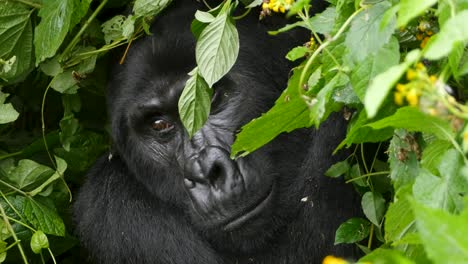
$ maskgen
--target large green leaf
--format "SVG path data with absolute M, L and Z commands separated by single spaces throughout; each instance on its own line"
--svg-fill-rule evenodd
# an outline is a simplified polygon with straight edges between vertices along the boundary
M 466 44 L 468 41 L 468 10 L 464 10 L 449 19 L 441 28 L 439 33 L 434 36 L 428 43 L 424 51 L 424 57 L 434 60 L 440 59 L 446 56 L 455 48 L 458 43 Z
M 417 228 L 426 252 L 428 256 L 433 262 L 435 264 L 458 263 L 468 263 L 468 218 L 466 214 L 457 215 L 453 215 L 439 209 L 434 209 L 428 208 L 413 201 L 412 205 L 415 215 Z
M 43 181 L 52 175 L 55 172 L 50 168 L 31 160 L 24 159 L 19 161 L 17 167 L 13 170 L 11 172 L 8 176 L 9 180 L 15 183 L 16 186 L 21 189 L 25 188 L 34 184 L 38 181 Z
M 384 72 L 378 75 L 372 80 L 364 98 L 364 103 L 369 119 L 375 116 L 386 98 L 388 94 L 391 90 L 408 68 L 412 64 L 418 60 L 420 56 L 420 50 L 413 50 L 407 54 L 404 62 L 398 65 L 391 67 Z
M 51 0 L 49 1 L 44 1 L 42 6 L 38 14 L 42 18 L 39 24 L 35 29 L 34 41 L 36 61 L 36 65 L 48 58 L 53 57 L 56 53 L 66 36 L 70 27 L 74 10 L 74 0 Z
M 451 128 L 449 123 L 437 117 L 426 115 L 428 114 L 423 113 L 416 108 L 408 106 L 409 107 L 405 107 L 399 108 L 395 114 L 386 118 L 380 120 L 370 124 L 365 125 L 375 129 L 380 129 L 388 127 L 401 128 L 407 129 L 409 131 L 413 131 L 424 132 L 429 134 L 433 134 L 439 138 L 439 139 L 450 140 L 454 138 L 454 134 Z
M 32 27 L 30 19 L 31 10 L 27 9 L 25 5 L 9 1 L 3 1 L 0 5 L 0 59 L 7 60 L 14 56 L 17 57 L 11 68 L 7 73 L 0 74 L 0 78 L 3 78 L 7 80 L 14 80 L 28 72 L 32 66 Z
M 433 175 L 427 171 L 421 171 L 417 178 L 413 188 L 413 194 L 416 200 L 426 206 L 443 209 L 450 212 L 458 212 L 462 210 L 463 206 L 463 196 L 468 195 L 468 181 L 462 176 L 461 169 L 463 163 L 461 155 L 454 149 L 451 149 L 440 155 L 440 163 L 438 166 L 438 170 L 440 177 Z
M 65 226 L 62 219 L 57 213 L 55 208 L 52 203 L 48 202 L 50 200 L 43 198 L 40 197 L 36 198 L 31 198 L 25 199 L 23 210 L 24 214 L 29 222 L 35 227 L 43 231 L 44 233 L 54 235 L 61 236 L 65 236 Z
M 374 5 L 363 11 L 355 17 L 348 32 L 347 33 L 345 43 L 350 52 L 351 57 L 357 62 L 360 62 L 370 55 L 374 55 L 377 51 L 389 41 L 394 31 L 394 27 L 395 23 L 389 23 L 383 28 L 381 28 L 381 23 L 384 13 L 392 6 L 388 1 L 383 1 Z
M 196 48 L 196 59 L 199 69 L 199 73 L 205 80 L 210 87 L 225 75 L 233 66 L 237 58 L 239 50 L 239 38 L 237 30 L 234 25 L 233 21 L 227 13 L 223 12 L 218 15 L 202 32 L 199 37 Z
M 374 77 L 399 63 L 400 59 L 399 46 L 398 41 L 394 38 L 392 38 L 389 43 L 384 46 L 379 50 L 375 56 L 368 56 L 365 60 L 358 64 L 352 70 L 351 77 L 351 81 L 353 89 L 361 101 L 364 101 L 364 98 L 366 91 Z
M 290 132 L 298 128 L 308 127 L 312 125 L 309 115 L 309 111 L 308 107 L 304 101 L 300 96 L 297 89 L 302 69 L 303 68 L 296 68 L 288 83 L 288 87 L 269 111 L 258 118 L 254 119 L 249 123 L 243 127 L 232 146 L 231 153 L 231 157 L 240 156 L 245 156 L 259 148 L 272 140 L 282 132 Z
M 179 99 L 178 107 L 181 120 L 188 132 L 190 137 L 203 126 L 207 119 L 210 112 L 212 91 L 204 80 L 198 73 L 198 68 L 196 68 L 188 75 L 192 75 L 187 81 L 184 89 Z
M 403 27 L 412 19 L 416 17 L 421 14 L 437 2 L 437 0 L 402 0 L 400 3 L 400 7 L 398 13 L 398 27 Z

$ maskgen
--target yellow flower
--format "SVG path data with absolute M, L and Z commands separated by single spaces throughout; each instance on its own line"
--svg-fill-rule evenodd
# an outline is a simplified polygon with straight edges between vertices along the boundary
M 406 90 L 406 85 L 405 85 L 398 83 L 396 86 L 397 91 L 398 91 L 402 93 L 404 93 Z
M 425 71 L 426 69 L 425 65 L 423 63 L 419 62 L 416 64 L 416 69 L 418 70 Z
M 397 105 L 402 105 L 403 103 L 403 94 L 398 92 L 395 92 L 394 95 L 394 100 Z
M 322 263 L 323 264 L 347 264 L 348 262 L 346 260 L 332 256 L 329 256 L 325 257 Z
M 437 116 L 438 113 L 436 109 L 431 107 L 431 108 L 428 109 L 428 111 L 429 115 L 433 116 Z
M 406 95 L 406 100 L 408 101 L 409 105 L 413 106 L 417 106 L 419 102 L 419 92 L 415 89 L 411 89 Z
M 422 41 L 420 45 L 421 48 L 424 48 L 427 44 L 428 40 L 429 42 L 430 37 L 425 37 Z
M 412 70 L 413 69 L 408 69 L 408 72 L 407 70 L 406 76 L 407 80 L 412 80 L 416 78 L 417 76 L 417 75 L 416 71 Z
M 468 144 L 468 131 L 465 131 L 463 134 L 463 140 L 465 144 Z
M 433 85 L 434 84 L 437 82 L 437 77 L 433 75 L 431 75 L 430 77 L 429 75 L 429 79 Z

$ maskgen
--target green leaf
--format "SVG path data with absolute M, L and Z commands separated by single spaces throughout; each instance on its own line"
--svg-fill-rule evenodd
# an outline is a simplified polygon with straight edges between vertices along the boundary
M 462 176 L 461 169 L 463 163 L 461 155 L 454 149 L 450 149 L 441 156 L 438 170 L 441 177 L 433 175 L 427 171 L 421 171 L 413 187 L 414 198 L 420 203 L 433 208 L 440 208 L 450 212 L 458 212 L 462 210 L 463 206 L 463 196 L 468 194 L 468 180 Z
M 62 177 L 64 173 L 67 168 L 67 164 L 66 161 L 56 156 L 54 156 L 56 163 L 57 170 L 45 181 L 39 186 L 33 190 L 29 192 L 29 196 L 34 196 L 42 192 L 44 188 L 45 188 L 53 182 Z
M 208 118 L 210 112 L 212 91 L 202 77 L 198 73 L 198 68 L 196 68 L 188 75 L 192 75 L 187 81 L 184 89 L 179 99 L 178 106 L 180 116 L 181 120 L 188 132 L 191 138 L 204 124 Z
M 377 113 L 380 107 L 386 98 L 391 89 L 395 86 L 396 83 L 406 71 L 408 67 L 419 59 L 420 55 L 420 50 L 413 50 L 407 54 L 404 62 L 398 65 L 394 66 L 390 68 L 384 72 L 378 75 L 372 80 L 364 98 L 364 104 L 369 118 L 374 117 Z
M 79 127 L 79 123 L 78 119 L 74 118 L 74 114 L 70 114 L 68 115 L 63 117 L 61 121 L 60 122 L 60 126 L 61 130 L 59 134 L 60 138 L 60 140 L 64 149 L 68 151 L 70 150 L 70 145 L 73 139 L 73 137 L 76 133 L 77 132 Z
M 335 102 L 332 99 L 333 93 L 336 89 L 345 85 L 349 80 L 348 76 L 341 72 L 338 72 L 331 80 L 327 82 L 325 86 L 319 91 L 315 98 L 312 99 L 312 105 L 310 108 L 310 117 L 313 124 L 318 128 L 321 122 L 327 118 L 330 113 L 334 110 L 333 107 Z
M 435 264 L 456 263 L 468 263 L 468 218 L 464 215 L 452 215 L 439 209 L 434 209 L 428 208 L 413 201 L 412 206 L 416 219 L 417 228 L 426 252 L 428 256 Z
M 381 222 L 382 219 L 385 212 L 385 201 L 381 194 L 376 192 L 367 192 L 363 195 L 361 203 L 363 210 L 363 211 L 366 216 L 374 225 L 379 226 L 380 226 Z
M 349 243 L 359 242 L 368 236 L 370 231 L 370 224 L 367 220 L 360 218 L 351 218 L 339 226 L 336 232 L 334 244 Z
M 415 220 L 414 215 L 411 209 L 411 205 L 406 197 L 403 197 L 396 200 L 396 202 L 390 204 L 385 216 L 384 228 L 385 230 L 385 240 L 388 242 L 395 242 L 399 241 L 406 236 L 415 232 L 416 231 Z
M 382 248 L 378 248 L 370 253 L 359 260 L 359 263 L 385 264 L 414 264 L 416 263 L 409 259 L 404 256 L 399 252 L 396 250 L 386 249 Z
M 397 190 L 400 188 L 409 184 L 412 184 L 419 173 L 420 168 L 418 160 L 418 154 L 413 150 L 417 148 L 417 143 L 413 136 L 403 129 L 397 129 L 391 141 L 388 149 L 388 153 L 389 157 L 388 161 L 390 165 L 390 177 L 395 189 Z
M 0 78 L 3 78 L 7 80 L 14 80 L 29 72 L 32 66 L 32 26 L 30 18 L 32 11 L 26 8 L 26 6 L 22 4 L 9 1 L 2 1 L 0 8 L 0 59 L 6 60 L 14 56 L 16 59 L 11 68 L 7 73 L 0 74 Z M 4 110 L 0 110 L 1 113 Z
M 47 237 L 42 230 L 38 230 L 32 235 L 30 243 L 31 248 L 34 253 L 39 254 L 42 250 L 43 249 L 49 248 L 49 242 Z
M 151 16 L 155 16 L 158 14 L 169 5 L 172 1 L 173 0 L 156 0 L 158 1 L 152 0 L 136 0 L 133 7 L 133 11 L 136 16 L 144 17 Z
M 271 109 L 260 117 L 253 120 L 242 128 L 231 148 L 231 157 L 241 156 L 245 156 L 269 142 L 282 132 L 290 132 L 298 128 L 307 127 L 311 126 L 308 107 L 298 93 L 298 85 L 302 68 L 296 68 L 288 83 L 288 87 L 277 100 Z
M 55 76 L 52 80 L 51 84 L 50 84 L 53 89 L 60 93 L 67 94 L 76 94 L 76 93 L 78 89 L 77 81 L 73 76 L 73 71 L 74 70 L 70 69 Z
M 311 18 L 310 19 L 308 24 L 314 32 L 326 35 L 330 35 L 335 25 L 336 15 L 336 8 L 334 7 L 329 7 L 322 12 L 315 15 Z
M 49 199 L 38 197 L 36 198 L 31 198 L 25 199 L 23 210 L 24 214 L 26 218 L 33 226 L 47 234 L 61 236 L 65 236 L 65 226 L 63 221 L 57 213 L 55 208 L 52 203 L 48 203 Z
M 31 186 L 43 181 L 52 175 L 55 172 L 50 168 L 40 164 L 34 161 L 26 159 L 18 161 L 18 166 L 14 168 L 8 176 L 8 179 L 16 185 L 19 189 L 23 189 Z
M 451 128 L 449 123 L 437 117 L 426 115 L 428 114 L 423 113 L 416 108 L 408 106 L 409 107 L 405 107 L 399 108 L 395 114 L 386 118 L 380 120 L 366 125 L 374 129 L 380 129 L 388 127 L 401 128 L 407 129 L 409 131 L 415 131 L 422 132 L 430 134 L 434 134 L 437 138 L 446 140 L 450 140 L 454 138 L 454 134 Z
M 0 263 L 4 262 L 6 258 L 7 254 L 7 243 L 3 241 L 0 241 Z
M 434 35 L 427 44 L 423 52 L 424 57 L 433 60 L 437 60 L 442 58 L 448 55 L 457 45 L 457 43 L 461 43 L 466 44 L 468 41 L 468 24 L 465 22 L 468 21 L 468 10 L 463 10 L 451 18 L 443 25 L 438 34 Z
M 101 25 L 102 31 L 104 34 L 104 39 L 106 43 L 107 44 L 113 43 L 112 42 L 123 38 L 123 25 L 126 19 L 126 17 L 122 15 L 117 15 L 105 22 Z
M 382 29 L 380 27 L 383 15 L 391 6 L 390 2 L 385 1 L 371 6 L 357 15 L 353 21 L 349 30 L 347 33 L 345 43 L 350 52 L 351 57 L 357 62 L 362 62 L 368 55 L 373 55 L 390 40 L 390 38 L 394 31 L 394 23 L 390 23 Z
M 39 25 L 35 28 L 34 41 L 36 61 L 36 65 L 48 58 L 53 57 L 56 53 L 66 36 L 70 27 L 71 22 L 74 10 L 74 0 L 51 0 L 49 1 L 44 1 L 42 6 L 40 9 L 38 14 L 41 19 Z
M 365 60 L 358 64 L 352 69 L 351 78 L 351 82 L 353 89 L 358 97 L 363 102 L 366 91 L 374 77 L 381 73 L 398 64 L 400 60 L 399 46 L 398 42 L 396 38 L 391 38 L 390 42 L 382 47 L 375 56 L 368 56 Z
M 332 165 L 325 173 L 325 175 L 332 178 L 336 178 L 344 174 L 350 170 L 350 167 L 348 162 L 345 160 L 343 161 L 339 162 Z
M 80 21 L 87 13 L 91 4 L 92 0 L 73 0 L 74 2 L 74 10 L 73 15 L 70 22 L 70 29 L 71 29 L 80 22 Z
M 398 27 L 402 27 L 406 26 L 409 21 L 414 18 L 420 15 L 437 2 L 437 0 L 402 0 L 400 3 L 400 8 L 398 12 L 398 17 L 397 24 L 398 22 Z
M 310 49 L 304 46 L 298 46 L 289 51 L 287 55 L 286 56 L 287 59 L 291 61 L 294 61 L 301 58 L 305 57 L 310 51 Z
M 196 59 L 199 69 L 200 75 L 204 78 L 210 88 L 231 69 L 235 62 L 239 51 L 239 38 L 237 30 L 234 25 L 232 19 L 225 12 L 219 14 L 202 32 L 196 46 Z
M 195 13 L 195 19 L 199 21 L 200 22 L 209 24 L 215 20 L 215 18 L 212 14 L 208 12 L 205 12 L 198 10 Z
M 445 140 L 435 140 L 431 142 L 430 142 L 425 149 L 424 149 L 422 154 L 421 165 L 425 168 L 434 173 L 436 173 L 436 167 L 440 162 L 443 153 L 444 153 L 451 147 L 451 143 L 449 141 Z
M 19 116 L 19 114 L 15 109 L 11 103 L 7 103 L 9 104 L 0 104 L 0 124 L 4 124 L 12 122 L 16 120 Z

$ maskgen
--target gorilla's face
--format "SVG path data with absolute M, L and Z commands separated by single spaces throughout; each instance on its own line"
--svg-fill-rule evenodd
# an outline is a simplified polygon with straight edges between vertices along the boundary
M 300 190 L 293 186 L 301 186 L 298 176 L 307 145 L 305 131 L 298 131 L 293 134 L 284 135 L 247 157 L 234 160 L 230 159 L 230 147 L 239 129 L 251 119 L 260 115 L 272 106 L 287 78 L 287 67 L 276 68 L 265 64 L 270 58 L 263 54 L 262 46 L 268 47 L 269 43 L 251 44 L 247 34 L 240 30 L 241 50 L 238 62 L 228 75 L 215 85 L 211 113 L 205 126 L 190 139 L 179 119 L 177 104 L 189 72 L 194 66 L 194 41 L 188 32 L 193 9 L 186 16 L 168 15 L 161 19 L 165 24 L 155 26 L 155 35 L 134 45 L 124 65 L 120 66 L 109 89 L 109 104 L 113 134 L 117 150 L 137 179 L 159 200 L 170 203 L 184 211 L 195 228 L 217 247 L 224 250 L 248 252 L 259 248 L 270 239 L 277 230 L 293 217 L 300 205 Z M 170 31 L 164 25 L 170 25 Z M 178 30 L 174 24 L 180 25 Z

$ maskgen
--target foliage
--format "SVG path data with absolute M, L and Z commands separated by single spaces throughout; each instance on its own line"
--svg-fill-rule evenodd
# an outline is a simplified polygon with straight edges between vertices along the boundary
M 192 30 L 197 41 L 196 52 L 197 67 L 188 74 L 186 86 L 179 102 L 180 115 L 189 135 L 193 135 L 208 118 L 213 85 L 227 73 L 235 63 L 239 48 L 239 40 L 235 24 L 234 11 L 246 8 L 264 17 L 286 13 L 297 21 L 269 33 L 275 35 L 297 28 L 309 31 L 311 37 L 301 47 L 292 47 L 286 58 L 297 62 L 287 86 L 271 110 L 243 127 L 232 147 L 232 157 L 248 155 L 282 133 L 305 127 L 318 127 L 333 112 L 342 110 L 349 123 L 347 136 L 338 148 L 351 147 L 355 150 L 347 159 L 332 166 L 325 174 L 330 177 L 342 177 L 362 195 L 363 218 L 350 218 L 337 230 L 335 243 L 355 243 L 367 254 L 358 263 L 468 263 L 468 200 L 466 196 L 468 189 L 468 108 L 464 103 L 468 80 L 468 2 L 464 0 L 443 1 L 431 0 L 329 0 L 330 4 L 322 13 L 310 14 L 308 9 L 315 2 L 306 0 L 235 1 L 226 0 L 218 7 L 195 13 Z M 121 15 L 129 1 L 51 0 L 0 0 L 0 217 L 0 262 L 29 263 L 74 259 L 77 241 L 71 235 L 69 208 L 73 192 L 83 179 L 83 175 L 96 158 L 109 148 L 103 98 L 109 51 L 120 46 L 130 46 L 133 40 L 148 32 L 151 19 L 170 4 L 171 0 L 135 0 L 131 14 Z M 345 260 L 329 256 L 323 263 L 349 263 Z M 374 143 L 370 149 L 363 143 Z

